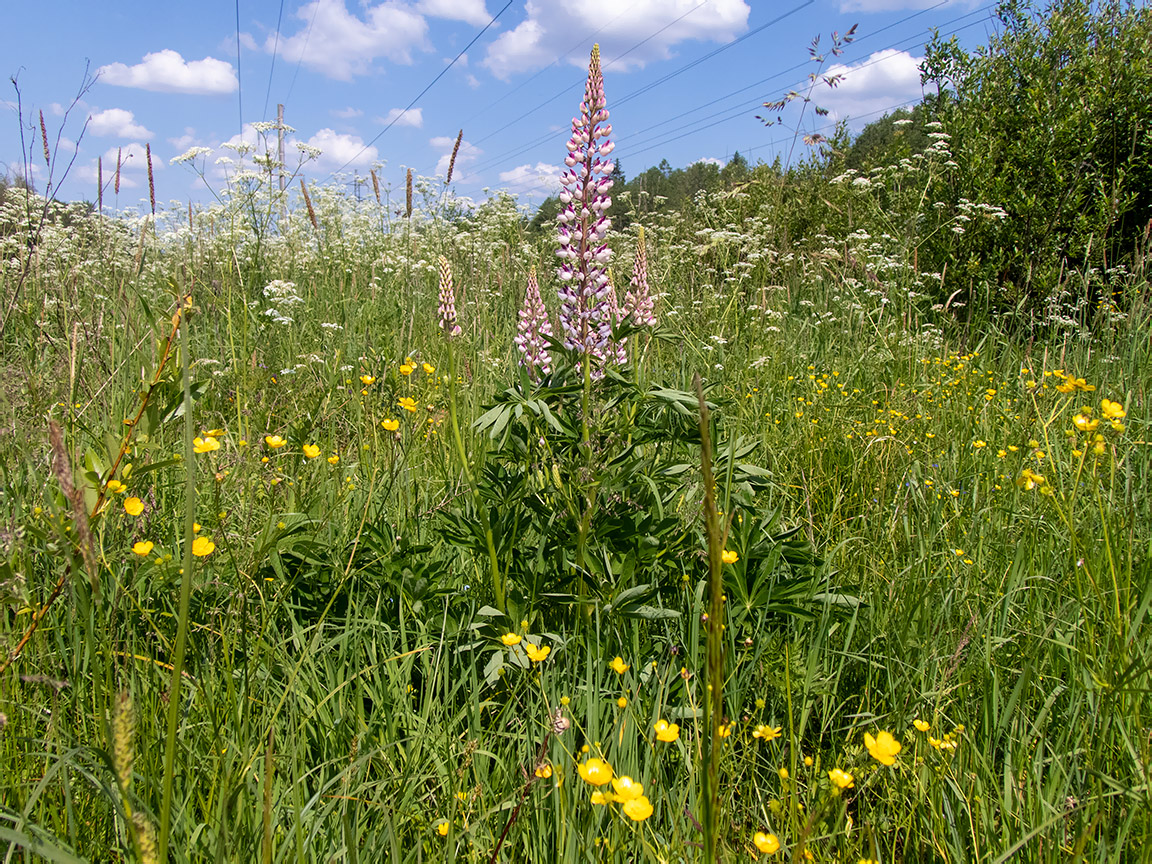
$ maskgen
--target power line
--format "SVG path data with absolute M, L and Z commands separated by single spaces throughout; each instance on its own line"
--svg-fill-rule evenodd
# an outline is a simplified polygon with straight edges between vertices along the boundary
M 721 114 L 727 115 L 716 121 L 676 135 L 658 140 L 651 146 L 638 150 L 629 151 L 632 155 L 644 152 L 716 126 L 743 115 L 748 111 L 760 107 L 758 102 L 755 106 L 744 105 L 733 111 L 729 109 L 709 115 L 700 120 L 706 120 Z M 481 170 L 527 152 L 547 140 L 553 137 L 553 133 L 546 134 L 514 150 L 499 154 L 473 167 L 473 170 Z M 626 136 L 616 139 L 618 143 L 647 133 L 709 106 L 717 104 L 717 99 L 707 103 Z M 720 99 L 721 101 L 785 75 L 789 72 L 807 65 L 808 60 L 752 84 L 731 92 Z M 884 31 L 900 25 L 924 13 L 929 9 L 913 13 L 896 22 L 885 27 L 866 37 L 856 40 L 857 44 Z M 952 19 L 942 25 L 946 27 L 970 17 L 983 13 L 996 5 L 989 4 L 978 9 Z M 925 44 L 923 41 L 909 45 L 902 45 L 907 39 L 897 41 L 873 54 L 896 48 L 911 48 Z M 613 104 L 617 105 L 649 89 L 658 82 L 653 82 L 618 100 L 613 100 Z M 983 23 L 987 18 L 980 20 L 956 29 L 946 35 L 952 35 L 970 27 Z M 861 65 L 855 68 L 865 68 L 886 58 L 881 58 Z M 682 70 L 675 70 L 660 80 L 666 80 Z M 938 8 L 944 3 L 937 3 L 933 8 Z M 654 140 L 650 138 L 640 143 Z
M 242 102 L 241 56 L 240 31 L 240 23 L 239 0 L 235 0 L 235 18 L 236 40 L 236 48 L 238 93 L 239 127 L 241 138 L 243 134 L 244 120 Z
M 266 93 L 266 97 L 261 117 L 261 119 L 265 119 L 267 115 L 276 57 L 277 55 L 278 43 L 281 27 L 282 16 L 284 7 L 284 0 L 280 0 L 279 11 L 278 16 L 273 50 L 271 60 L 270 69 Z
M 655 82 L 613 101 L 614 106 L 627 101 L 661 83 L 713 57 L 786 18 L 814 2 L 814 0 L 804 0 L 800 4 L 763 25 L 757 27 L 735 40 L 710 52 L 706 55 L 682 66 Z M 517 155 L 531 149 L 552 137 L 550 132 L 529 142 L 514 152 L 501 154 L 475 166 L 472 170 L 479 170 L 498 163 L 511 156 Z M 501 129 L 478 140 L 474 143 L 481 143 L 501 131 L 553 102 L 558 98 L 573 89 L 577 85 L 569 85 L 525 113 L 503 125 Z M 649 36 L 638 45 L 653 37 Z M 624 53 L 630 53 L 636 46 Z
M 423 90 L 372 139 L 366 144 L 350 159 L 339 168 L 329 174 L 327 179 L 333 177 L 345 169 L 378 140 L 426 94 L 455 64 L 483 35 L 512 4 L 514 0 L 509 0 L 491 19 L 456 56 L 448 65 L 443 68 Z
M 306 54 L 308 44 L 315 20 L 321 4 L 321 0 L 314 0 L 314 4 L 313 13 L 306 31 L 304 40 L 288 92 L 283 101 L 286 105 L 292 94 L 303 59 Z

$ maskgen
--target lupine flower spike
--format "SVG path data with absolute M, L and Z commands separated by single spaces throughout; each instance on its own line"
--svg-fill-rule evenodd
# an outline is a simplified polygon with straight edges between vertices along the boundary
M 616 339 L 609 337 L 604 356 L 605 362 L 616 365 L 624 365 L 627 361 L 627 337 Z M 610 278 L 607 288 L 609 320 L 613 326 L 618 326 L 624 322 L 619 304 L 616 289 Z
M 563 187 L 559 197 L 563 208 L 558 217 L 559 248 L 556 253 L 562 263 L 557 272 L 560 280 L 561 319 L 566 347 L 602 361 L 610 338 L 609 279 L 606 267 L 611 254 L 605 240 L 611 224 L 606 212 L 610 205 L 611 174 L 615 165 L 607 158 L 615 147 L 608 138 L 611 133 L 602 77 L 599 46 L 595 45 L 592 50 L 586 88 L 579 115 L 572 120 L 572 134 L 567 143 L 566 169 L 561 176 Z
M 625 313 L 636 326 L 656 327 L 656 319 L 654 312 L 654 299 L 651 295 L 648 282 L 646 248 L 643 227 L 640 226 L 630 288 L 626 295 L 624 309 Z
M 460 335 L 462 331 L 457 323 L 452 272 L 448 260 L 443 256 L 439 256 L 439 325 L 447 337 L 454 337 Z
M 551 372 L 551 358 L 546 346 L 545 338 L 553 335 L 552 326 L 539 290 L 535 267 L 530 272 L 523 306 L 519 314 L 518 334 L 515 340 L 521 355 L 520 364 L 528 368 L 531 376 L 536 381 L 537 369 L 545 375 Z

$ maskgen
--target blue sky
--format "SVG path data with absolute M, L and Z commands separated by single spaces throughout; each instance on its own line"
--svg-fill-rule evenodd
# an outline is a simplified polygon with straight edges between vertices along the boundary
M 753 162 L 789 154 L 797 122 L 808 133 L 845 118 L 854 129 L 921 95 L 917 65 L 933 28 L 958 37 L 967 49 L 985 43 L 995 26 L 992 4 L 921 0 L 581 0 L 386 0 L 280 0 L 180 3 L 48 1 L 12 5 L 0 72 L 17 76 L 26 119 L 43 110 L 52 144 L 60 133 L 60 167 L 80 148 L 60 197 L 96 199 L 96 157 L 102 157 L 107 185 L 119 150 L 125 162 L 118 204 L 126 207 L 147 199 L 143 146 L 152 145 L 158 203 L 212 198 L 189 165 L 170 162 L 193 147 L 212 148 L 197 160 L 211 186 L 220 189 L 236 152 L 220 145 L 256 139 L 253 121 L 275 121 L 277 102 L 285 103 L 285 122 L 292 127 L 286 161 L 321 150 L 301 171 L 312 182 L 349 182 L 376 165 L 382 182 L 402 190 L 407 167 L 424 176 L 443 174 L 458 129 L 464 133 L 453 182 L 456 195 L 480 199 L 487 190 L 506 189 L 533 203 L 555 190 L 572 114 L 577 111 L 591 45 L 600 42 L 617 155 L 628 177 L 666 159 L 677 168 L 702 159 L 726 162 L 737 149 Z M 843 74 L 835 90 L 818 81 L 812 101 L 831 112 L 825 118 L 791 105 L 783 126 L 766 128 L 756 117 L 763 102 L 808 89 L 808 73 Z M 17 174 L 22 163 L 15 89 L 0 91 L 0 169 Z M 37 134 L 24 128 L 38 189 L 47 176 Z M 833 30 L 843 33 L 856 24 L 856 36 L 839 57 L 828 54 Z M 95 80 L 65 121 L 63 114 L 81 86 L 86 63 Z M 808 59 L 810 42 L 819 34 L 824 66 Z

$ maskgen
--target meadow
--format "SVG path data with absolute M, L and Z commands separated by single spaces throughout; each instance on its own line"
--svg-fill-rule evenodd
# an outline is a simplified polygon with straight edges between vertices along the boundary
M 958 195 L 963 115 L 908 111 L 888 133 L 902 153 L 850 168 L 836 142 L 789 167 L 758 164 L 742 179 L 668 207 L 644 192 L 596 188 L 597 114 L 594 74 L 570 145 L 574 218 L 540 232 L 506 194 L 466 207 L 438 177 L 355 197 L 339 186 L 277 185 L 278 164 L 244 151 L 215 205 L 158 204 L 136 213 L 62 204 L 10 186 L 0 208 L 3 381 L 0 591 L 0 845 L 5 861 L 877 861 L 1139 861 L 1152 837 L 1149 698 L 1152 519 L 1148 409 L 1152 354 L 1147 231 L 1137 230 L 1120 260 L 1065 262 L 1042 287 L 982 281 L 976 242 L 1001 243 L 1018 219 L 1004 201 Z M 205 154 L 192 153 L 185 167 L 206 172 Z

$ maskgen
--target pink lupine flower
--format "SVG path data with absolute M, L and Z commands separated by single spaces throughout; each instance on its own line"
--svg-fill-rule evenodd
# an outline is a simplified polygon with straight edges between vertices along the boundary
M 625 297 L 624 312 L 627 319 L 637 326 L 655 327 L 657 322 L 654 313 L 654 298 L 651 294 L 648 282 L 646 251 L 643 226 L 640 226 L 630 288 Z
M 447 337 L 454 337 L 460 335 L 462 331 L 457 322 L 452 274 L 449 262 L 444 256 L 439 256 L 439 325 Z
M 603 358 L 606 363 L 617 365 L 624 365 L 627 361 L 626 336 L 618 340 L 609 336 L 603 354 Z M 610 281 L 608 285 L 608 296 L 607 294 L 609 319 L 613 325 L 618 326 L 624 322 L 619 304 L 616 288 Z
M 606 105 L 598 44 L 592 50 L 586 88 L 579 115 L 572 120 L 572 133 L 567 143 L 566 170 L 561 174 L 562 190 L 559 196 L 563 208 L 558 217 L 559 248 L 555 252 L 562 262 L 557 271 L 560 281 L 561 321 L 566 347 L 603 362 L 611 331 L 607 264 L 611 253 L 605 241 L 612 223 L 605 214 L 610 205 L 611 174 L 615 164 L 607 158 L 615 147 L 608 138 L 611 132 Z
M 519 314 L 518 333 L 514 340 L 522 356 L 520 363 L 528 368 L 532 379 L 536 380 L 538 370 L 547 376 L 551 370 L 551 359 L 545 338 L 553 335 L 552 326 L 539 290 L 534 266 L 530 272 L 523 306 Z

